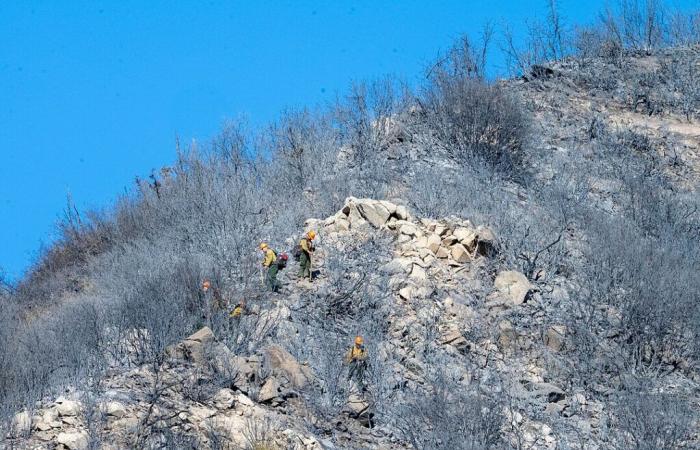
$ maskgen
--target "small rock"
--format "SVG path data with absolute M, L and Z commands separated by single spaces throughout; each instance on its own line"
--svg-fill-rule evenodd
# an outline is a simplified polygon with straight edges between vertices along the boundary
M 427 237 L 426 247 L 433 253 L 436 254 L 440 248 L 441 246 L 441 239 L 439 235 L 437 234 L 431 234 L 431 235 Z
M 476 245 L 477 233 L 473 230 L 463 227 L 458 227 L 454 230 L 453 234 L 458 240 L 462 244 L 469 250 L 473 250 L 475 245 Z
M 471 256 L 469 252 L 465 246 L 459 243 L 452 245 L 451 250 L 451 255 L 453 260 L 458 263 L 465 263 L 471 260 Z
M 261 403 L 267 402 L 279 396 L 280 395 L 281 385 L 279 381 L 274 377 L 269 377 L 265 382 L 258 394 L 258 401 Z
M 445 247 L 441 246 L 440 246 L 438 250 L 436 252 L 436 257 L 441 259 L 445 259 L 449 257 L 450 255 L 450 253 Z
M 255 404 L 249 397 L 244 394 L 240 393 L 238 393 L 236 397 L 236 403 L 244 406 L 251 407 L 255 406 Z
M 525 276 L 521 273 L 516 271 L 503 271 L 498 274 L 495 280 L 494 285 L 495 289 L 503 296 L 511 301 L 515 305 L 519 305 L 525 302 L 527 296 L 532 289 L 532 286 Z
M 348 399 L 348 406 L 351 412 L 358 416 L 367 411 L 369 407 L 369 403 L 366 402 L 363 398 L 356 394 L 351 394 Z
M 235 395 L 232 390 L 227 388 L 223 388 L 218 391 L 213 398 L 213 402 L 215 407 L 220 410 L 224 410 L 229 409 L 234 405 L 235 401 Z
M 566 333 L 566 327 L 562 325 L 555 325 L 550 327 L 549 327 L 545 335 L 544 340 L 545 345 L 555 352 L 560 351 L 563 346 Z
M 418 228 L 414 225 L 409 223 L 405 223 L 407 224 L 404 224 L 400 227 L 399 232 L 404 235 L 413 237 L 414 236 L 418 236 L 419 232 L 418 233 Z

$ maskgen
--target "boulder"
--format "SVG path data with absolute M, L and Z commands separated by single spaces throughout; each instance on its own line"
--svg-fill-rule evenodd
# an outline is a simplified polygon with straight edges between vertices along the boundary
M 332 224 L 328 226 L 331 230 L 331 231 L 340 232 L 345 232 L 350 230 L 350 223 L 346 216 L 343 216 L 343 218 L 339 218 L 335 220 Z
M 127 413 L 126 407 L 122 403 L 115 401 L 110 401 L 103 404 L 101 408 L 102 412 L 108 416 L 119 419 L 124 417 Z
M 137 417 L 129 416 L 124 417 L 116 420 L 110 425 L 113 430 L 120 430 L 124 434 L 131 433 L 137 430 L 140 425 L 139 419 Z
M 369 404 L 360 396 L 356 394 L 351 394 L 348 399 L 348 407 L 352 413 L 358 416 L 366 412 L 369 408 Z
M 452 328 L 443 333 L 441 339 L 441 343 L 445 345 L 451 345 L 459 349 L 463 349 L 469 344 L 462 334 L 457 328 Z
M 459 242 L 472 252 L 476 244 L 477 234 L 475 231 L 465 227 L 458 227 L 453 231 L 453 236 L 458 239 Z
M 399 291 L 399 296 L 405 300 L 409 301 L 412 300 L 413 296 L 413 287 L 409 286 L 408 286 L 401 288 Z
M 56 400 L 56 410 L 58 413 L 59 417 L 74 417 L 79 415 L 80 411 L 80 403 L 75 401 L 63 399 L 62 397 Z
M 410 215 L 408 210 L 405 206 L 401 205 L 399 205 L 400 206 L 397 206 L 394 214 L 398 220 L 410 220 Z
M 389 210 L 380 203 L 369 200 L 363 200 L 358 203 L 357 207 L 362 217 L 367 220 L 370 224 L 376 228 L 382 227 L 388 220 L 391 214 L 390 214 Z
M 217 414 L 216 410 L 207 407 L 197 406 L 190 406 L 189 410 L 190 416 L 189 420 L 195 423 L 199 422 L 205 419 L 212 417 Z
M 458 242 L 458 239 L 454 236 L 450 234 L 445 236 L 442 239 L 442 245 L 446 247 L 449 247 Z
M 270 401 L 275 398 L 280 396 L 281 388 L 281 383 L 274 377 L 269 377 L 265 382 L 260 390 L 258 394 L 258 402 L 262 403 Z
M 471 260 L 471 256 L 469 252 L 465 246 L 459 243 L 458 243 L 451 246 L 451 255 L 452 259 L 458 263 L 465 263 Z
M 236 397 L 236 403 L 243 406 L 248 407 L 253 407 L 256 405 L 255 404 L 249 397 L 244 394 L 240 393 L 238 393 Z
M 495 288 L 501 296 L 509 300 L 514 305 L 519 305 L 524 303 L 529 293 L 532 289 L 532 286 L 526 277 L 522 273 L 515 271 L 502 271 L 497 276 L 494 283 Z
M 288 352 L 278 345 L 269 345 L 264 352 L 266 366 L 273 371 L 281 373 L 290 381 L 294 388 L 301 389 L 308 383 L 310 376 L 308 369 L 302 367 L 294 357 Z
M 348 214 L 348 221 L 352 227 L 360 227 L 367 224 L 366 220 L 362 216 L 357 207 L 353 202 L 348 208 L 349 213 Z
M 204 362 L 207 348 L 209 346 L 214 342 L 215 338 L 213 333 L 209 327 L 204 327 L 188 337 L 177 346 L 177 353 L 182 355 L 187 359 L 196 363 L 200 363 Z
M 428 279 L 427 271 L 418 264 L 414 264 L 411 272 L 409 276 L 414 282 L 419 283 L 425 283 Z
M 437 254 L 437 253 L 441 246 L 441 239 L 439 235 L 437 234 L 432 234 L 427 237 L 426 246 L 432 253 Z
M 84 431 L 73 431 L 69 432 L 63 432 L 59 433 L 55 440 L 56 443 L 62 445 L 68 449 L 73 450 L 82 450 L 88 448 L 88 434 Z
M 419 231 L 417 227 L 414 225 L 410 223 L 406 223 L 400 226 L 399 230 L 400 234 L 413 237 L 419 235 Z
M 441 246 L 440 246 L 436 252 L 436 257 L 441 259 L 445 259 L 449 257 L 450 256 L 450 252 L 445 247 Z
M 560 351 L 563 346 L 566 333 L 566 327 L 562 325 L 554 325 L 549 327 L 544 337 L 544 344 L 553 351 L 556 352 Z
M 388 263 L 381 267 L 381 271 L 386 274 L 391 275 L 407 274 L 411 271 L 413 264 L 410 258 L 402 257 L 398 257 L 400 258 L 395 258 Z
M 34 429 L 41 431 L 47 431 L 53 428 L 57 428 L 61 426 L 61 422 L 58 419 L 58 412 L 53 409 L 46 409 L 41 416 L 36 416 L 34 419 Z
M 224 410 L 232 408 L 235 402 L 236 397 L 234 393 L 231 389 L 226 388 L 222 388 L 215 394 L 212 400 L 215 407 L 220 410 Z
M 448 228 L 445 225 L 441 224 L 437 223 L 439 224 L 436 224 L 434 230 L 432 230 L 435 234 L 441 237 L 447 233 L 448 232 Z
M 380 204 L 389 211 L 390 215 L 395 215 L 395 214 L 397 210 L 397 205 L 391 202 L 383 200 L 379 201 L 379 205 Z

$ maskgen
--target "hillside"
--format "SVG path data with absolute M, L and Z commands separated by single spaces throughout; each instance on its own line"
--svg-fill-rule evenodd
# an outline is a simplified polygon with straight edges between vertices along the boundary
M 390 80 L 355 86 L 346 100 L 328 112 L 300 111 L 286 115 L 268 131 L 249 141 L 239 124 L 229 124 L 209 147 L 181 150 L 177 164 L 138 184 L 110 210 L 83 215 L 70 209 L 62 226 L 63 237 L 2 302 L 0 334 L 0 390 L 7 448 L 366 448 L 667 449 L 700 447 L 700 200 L 700 93 L 694 71 L 700 68 L 700 48 L 689 46 L 648 52 L 622 51 L 567 58 L 533 67 L 523 76 L 491 83 L 468 70 L 472 49 L 459 47 L 434 70 L 422 92 L 403 93 Z M 295 264 L 281 272 L 282 290 L 272 294 L 261 286 L 259 242 L 267 241 L 276 249 L 290 249 L 308 229 L 319 233 L 315 283 L 297 280 Z M 369 357 L 365 391 L 349 378 L 343 359 L 357 334 L 364 337 Z M 218 310 L 200 292 L 204 278 L 210 279 L 228 305 Z M 231 320 L 228 310 L 243 299 L 249 314 Z

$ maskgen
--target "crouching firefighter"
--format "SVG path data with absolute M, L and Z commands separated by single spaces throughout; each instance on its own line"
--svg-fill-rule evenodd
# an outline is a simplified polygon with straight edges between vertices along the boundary
M 354 380 L 360 389 L 364 391 L 365 387 L 364 381 L 368 363 L 367 362 L 367 352 L 364 346 L 364 339 L 360 336 L 356 336 L 355 338 L 353 347 L 349 350 L 345 358 L 345 362 L 349 365 L 348 380 Z

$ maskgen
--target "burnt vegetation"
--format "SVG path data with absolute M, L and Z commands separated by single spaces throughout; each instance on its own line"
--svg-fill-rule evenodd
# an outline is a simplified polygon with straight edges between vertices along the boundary
M 625 111 L 656 117 L 673 114 L 696 126 L 700 117 L 700 13 L 673 13 L 657 1 L 623 1 L 590 27 L 567 27 L 552 0 L 548 19 L 532 26 L 526 39 L 484 31 L 479 45 L 464 37 L 428 68 L 424 84 L 414 89 L 392 79 L 357 84 L 332 109 L 288 111 L 266 129 L 253 132 L 240 122 L 228 122 L 210 144 L 179 149 L 174 165 L 146 180 L 138 179 L 130 191 L 106 210 L 82 213 L 69 200 L 58 238 L 16 285 L 0 283 L 0 411 L 4 417 L 70 385 L 88 389 L 106 370 L 146 363 L 159 367 L 166 348 L 206 324 L 238 354 L 253 351 L 260 334 L 270 335 L 275 323 L 233 326 L 216 311 L 202 311 L 198 297 L 201 280 L 207 276 L 230 299 L 246 298 L 251 306 L 264 305 L 266 295 L 260 291 L 257 244 L 262 240 L 280 243 L 299 234 L 307 218 L 334 215 L 346 197 L 405 198 L 412 210 L 424 217 L 460 216 L 490 226 L 498 236 L 498 252 L 491 264 L 521 270 L 537 288 L 544 306 L 569 329 L 563 351 L 550 357 L 548 367 L 565 385 L 607 405 L 598 438 L 608 448 L 678 448 L 688 444 L 698 420 L 697 385 L 700 380 L 700 206 L 697 176 L 681 170 L 673 142 L 614 127 L 594 117 L 566 159 L 551 162 L 555 176 L 540 176 L 547 150 L 525 91 L 512 82 L 491 80 L 486 72 L 489 43 L 498 40 L 511 61 L 512 74 L 530 85 L 550 81 L 563 66 L 576 74 L 569 80 L 584 91 L 614 98 Z M 369 373 L 368 397 L 375 412 L 371 426 L 392 426 L 416 449 L 519 447 L 501 433 L 513 422 L 503 411 L 515 411 L 504 380 L 490 380 L 497 389 L 466 388 L 440 368 L 442 355 L 425 344 L 426 383 L 414 393 L 400 389 L 403 381 L 390 378 L 392 355 L 387 343 L 387 280 L 373 269 L 384 263 L 381 241 L 364 242 L 356 251 L 332 257 L 324 266 L 335 290 L 316 293 L 301 306 L 308 322 L 282 345 L 300 359 L 308 360 L 318 379 L 301 394 L 320 417 L 334 418 L 345 400 L 340 355 L 354 334 L 363 333 L 379 358 Z M 571 433 L 561 448 L 584 448 Z M 222 369 L 218 381 L 224 385 L 236 376 Z M 550 419 L 555 430 L 566 430 L 563 417 Z M 562 278 L 568 281 L 566 300 L 562 299 Z

